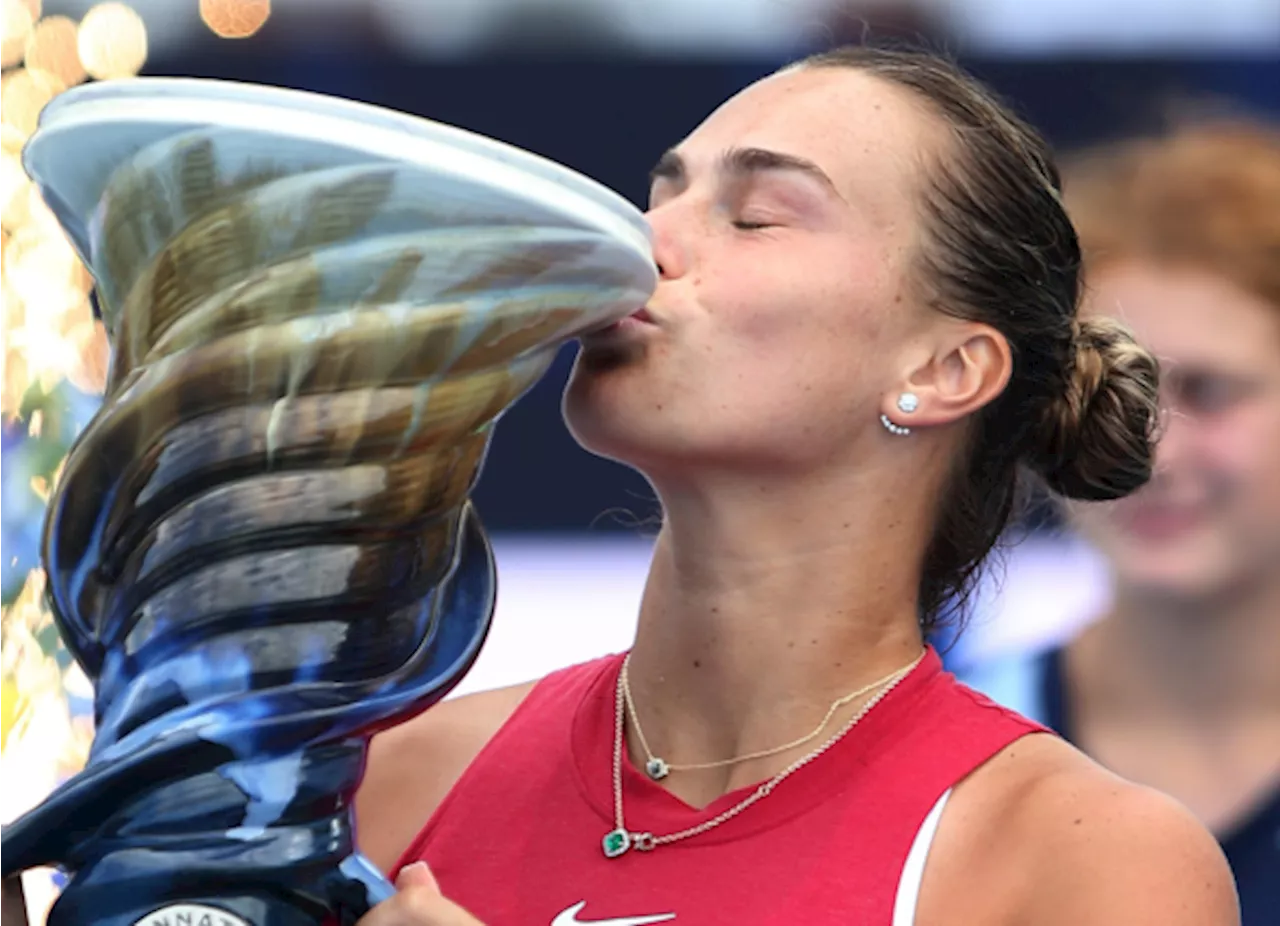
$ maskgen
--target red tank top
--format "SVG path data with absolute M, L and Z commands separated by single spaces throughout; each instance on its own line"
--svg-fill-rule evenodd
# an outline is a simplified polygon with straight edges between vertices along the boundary
M 830 750 L 783 781 L 770 795 L 718 827 L 686 840 L 607 859 L 600 842 L 613 827 L 612 758 L 615 724 L 615 686 L 623 657 L 613 656 L 557 672 L 539 683 L 464 773 L 396 867 L 423 858 L 433 870 L 445 894 L 491 926 L 566 926 L 585 923 L 637 926 L 668 921 L 702 924 L 890 924 L 900 876 L 918 830 L 947 790 L 1018 737 L 1045 730 L 955 681 L 931 649 L 921 664 Z M 696 825 L 737 804 L 755 788 L 728 793 L 701 811 L 689 807 L 624 759 L 623 782 L 627 828 L 661 835 Z

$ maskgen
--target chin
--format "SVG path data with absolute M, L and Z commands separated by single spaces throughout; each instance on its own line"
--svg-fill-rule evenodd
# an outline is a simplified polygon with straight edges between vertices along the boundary
M 580 355 L 567 384 L 562 401 L 562 413 L 568 430 L 580 446 L 596 455 L 630 465 L 641 465 L 647 457 L 646 448 L 656 435 L 651 434 L 657 423 L 643 421 L 645 417 L 654 418 L 653 410 L 635 402 L 636 391 L 612 382 L 623 370 L 599 366 L 607 359 L 596 354 L 586 363 Z
M 679 448 L 670 446 L 672 435 L 657 422 L 638 422 L 620 415 L 602 415 L 596 409 L 577 407 L 572 400 L 566 397 L 564 416 L 570 434 L 583 449 L 594 455 L 616 462 L 645 473 L 657 472 L 679 464 L 681 459 Z
M 569 432 L 582 448 L 593 454 L 622 464 L 648 475 L 686 471 L 706 455 L 707 426 L 690 427 L 668 403 L 659 403 L 633 384 L 617 389 L 607 373 L 603 377 L 577 366 L 569 380 L 562 402 L 562 413 Z
M 1146 597 L 1165 600 L 1171 603 L 1185 602 L 1191 603 L 1213 599 L 1231 586 L 1235 571 L 1232 563 L 1208 551 L 1183 551 L 1160 554 L 1149 551 L 1145 553 L 1135 552 L 1112 560 L 1117 583 Z

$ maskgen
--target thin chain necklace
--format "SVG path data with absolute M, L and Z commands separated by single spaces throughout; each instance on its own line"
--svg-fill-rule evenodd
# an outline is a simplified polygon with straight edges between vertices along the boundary
M 742 801 L 707 821 L 673 833 L 658 835 L 648 832 L 632 832 L 626 828 L 623 800 L 622 762 L 625 739 L 625 702 L 624 675 L 620 672 L 616 690 L 615 731 L 612 766 L 614 809 L 614 828 L 603 837 L 602 848 L 606 858 L 617 858 L 633 848 L 639 851 L 651 851 L 661 846 L 702 834 L 728 821 L 767 796 L 784 780 L 826 752 L 849 732 L 924 659 L 924 651 L 913 662 L 894 673 L 882 682 L 883 686 L 840 730 L 814 750 L 789 765 L 773 777 L 760 785 Z
M 892 681 L 903 670 L 898 670 L 843 696 L 832 703 L 823 719 L 809 734 L 776 747 L 726 759 L 697 763 L 675 764 L 655 755 L 650 747 L 639 720 L 629 683 L 629 671 L 630 653 L 624 659 L 620 675 L 625 705 L 631 723 L 646 757 L 644 768 L 647 775 L 655 781 L 665 778 L 672 771 L 704 770 L 735 765 L 751 760 L 771 757 L 802 746 L 815 739 L 822 733 L 838 710 L 860 697 Z

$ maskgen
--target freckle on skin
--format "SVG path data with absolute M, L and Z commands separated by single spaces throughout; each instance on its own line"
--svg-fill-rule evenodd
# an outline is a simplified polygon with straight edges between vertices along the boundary
M 695 659 L 693 662 L 693 666 L 696 670 L 697 669 L 701 667 L 701 663 L 700 660 Z

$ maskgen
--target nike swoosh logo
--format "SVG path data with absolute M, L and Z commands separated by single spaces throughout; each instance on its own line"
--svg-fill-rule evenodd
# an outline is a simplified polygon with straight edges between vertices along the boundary
M 571 906 L 560 913 L 553 920 L 551 926 L 581 926 L 586 923 L 592 926 L 646 926 L 675 919 L 676 913 L 670 913 L 592 920 L 583 920 L 578 918 L 578 914 L 587 905 L 585 900 Z

